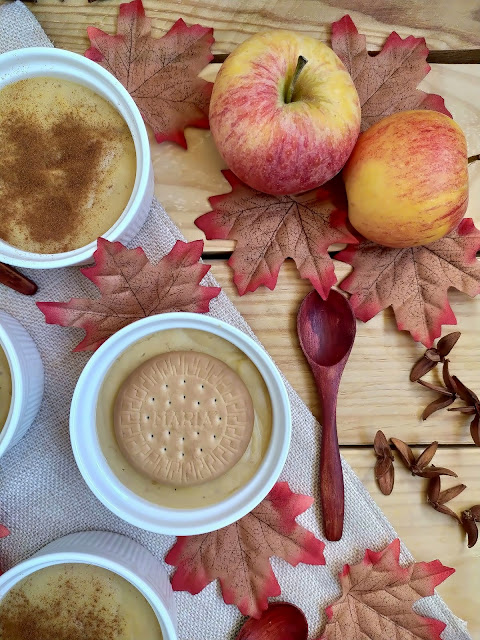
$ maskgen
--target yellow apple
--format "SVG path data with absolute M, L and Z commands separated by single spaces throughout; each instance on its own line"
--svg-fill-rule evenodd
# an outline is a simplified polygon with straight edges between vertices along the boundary
M 354 228 L 366 238 L 388 247 L 407 247 L 427 244 L 439 239 L 456 227 L 464 216 L 468 202 L 468 167 L 466 141 L 462 130 L 451 118 L 438 112 L 426 110 L 398 112 L 381 120 L 359 136 L 357 143 L 343 173 L 348 199 L 349 219 Z
M 351 78 L 340 59 L 328 46 L 313 38 L 289 31 L 270 31 L 252 36 L 231 53 L 220 69 L 213 88 L 209 115 L 210 127 L 216 144 L 228 167 L 246 184 L 263 192 L 274 194 L 295 194 L 320 186 L 339 172 L 349 157 L 358 136 L 360 127 L 360 106 L 357 92 Z

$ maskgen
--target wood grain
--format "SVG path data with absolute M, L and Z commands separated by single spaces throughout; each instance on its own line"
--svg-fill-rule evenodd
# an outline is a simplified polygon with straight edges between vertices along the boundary
M 213 195 L 228 192 L 231 188 L 220 172 L 226 166 L 217 151 L 209 131 L 189 128 L 186 132 L 188 147 L 187 151 L 171 143 L 157 144 L 151 135 L 151 146 L 155 177 L 155 190 L 156 196 L 189 240 L 204 238 L 204 234 L 194 224 L 195 218 L 211 209 L 207 199 Z M 420 86 L 425 91 L 442 94 L 455 119 L 462 127 L 466 135 L 469 156 L 480 154 L 480 109 L 478 105 L 479 92 L 471 89 L 480 86 L 480 65 L 448 65 L 434 64 L 430 73 Z M 470 191 L 470 206 L 467 215 L 471 217 L 480 225 L 480 161 L 470 165 L 471 186 Z M 227 240 L 214 240 L 205 242 L 205 252 L 211 254 L 228 252 L 233 250 L 235 242 Z M 220 66 L 211 64 L 201 75 L 209 80 L 213 80 Z M 337 250 L 340 245 L 333 245 L 330 249 Z
M 394 436 L 411 443 L 429 443 L 434 440 L 449 444 L 471 444 L 468 416 L 444 411 L 436 414 L 423 423 L 420 418 L 423 409 L 435 396 L 429 391 L 409 381 L 409 371 L 416 360 L 425 349 L 414 342 L 407 332 L 398 332 L 391 309 L 379 314 L 367 323 L 357 322 L 357 337 L 341 381 L 337 412 L 338 439 L 342 445 L 372 444 L 376 430 L 382 429 L 387 437 Z M 296 333 L 296 315 L 301 301 L 311 288 L 308 282 L 300 279 L 292 261 L 288 261 L 281 269 L 277 287 L 273 292 L 263 288 L 241 297 L 236 292 L 229 269 L 224 261 L 211 260 L 213 274 L 291 383 L 316 416 L 320 414 L 314 382 L 301 350 Z M 478 331 L 478 318 L 480 314 L 480 297 L 472 299 L 452 289 L 450 299 L 462 336 L 451 354 L 451 369 L 468 386 L 480 392 L 480 369 L 478 362 L 480 351 L 480 335 Z M 347 265 L 336 262 L 336 274 L 342 280 L 351 268 Z M 456 329 L 451 326 L 444 328 L 444 334 Z M 439 381 L 436 371 L 429 379 Z M 480 464 L 480 448 L 477 457 Z
M 153 34 L 160 37 L 178 17 L 215 27 L 215 53 L 227 53 L 246 37 L 264 28 L 289 28 L 328 40 L 332 21 L 349 12 L 367 38 L 370 49 L 378 49 L 393 28 L 401 35 L 426 36 L 429 48 L 444 50 L 447 60 L 479 61 L 479 51 L 467 51 L 480 47 L 480 6 L 478 0 L 441 0 L 434 5 L 420 0 L 392 0 L 388 2 L 368 2 L 364 0 L 190 0 L 181 4 L 175 0 L 143 0 L 148 14 L 153 18 Z M 469 444 L 468 420 L 445 412 L 422 424 L 418 415 L 431 397 L 429 392 L 407 381 L 410 367 L 422 350 L 409 336 L 396 330 L 391 311 L 380 314 L 366 325 L 358 323 L 358 336 L 340 388 L 338 424 L 342 444 L 371 444 L 377 428 L 410 442 L 422 443 L 437 439 L 444 443 Z M 373 477 L 374 457 L 371 448 L 342 448 L 343 454 L 418 560 L 440 559 L 458 571 L 438 590 L 455 613 L 468 621 L 473 640 L 480 640 L 480 617 L 477 610 L 480 581 L 480 545 L 469 551 L 457 524 L 424 504 L 425 481 L 411 476 L 397 462 L 395 491 L 389 498 L 380 494 Z M 240 298 L 231 283 L 231 273 L 224 261 L 213 260 L 213 273 L 304 400 L 318 415 L 318 407 L 313 382 L 300 350 L 295 331 L 296 311 L 311 285 L 300 279 L 292 261 L 283 266 L 275 292 L 264 289 Z M 153 146 L 157 195 L 189 240 L 201 236 L 192 221 L 208 209 L 208 197 L 229 189 L 219 170 L 224 166 L 207 132 L 187 129 L 188 152 L 167 143 Z M 85 29 L 90 23 L 113 34 L 120 0 L 109 0 L 88 4 L 86 0 L 41 0 L 35 5 L 29 5 L 56 46 L 83 53 L 88 46 Z M 457 121 L 465 128 L 471 154 L 480 153 L 478 97 L 479 66 L 436 66 L 424 83 L 425 89 L 443 94 Z M 478 318 L 480 299 L 471 300 L 454 291 L 450 297 L 463 335 L 452 353 L 453 369 L 468 384 L 480 391 Z M 460 510 L 480 502 L 479 450 L 472 446 L 439 449 L 434 463 L 454 468 L 469 488 L 451 504 Z M 470 215 L 480 222 L 480 162 L 470 166 Z M 206 245 L 213 252 L 231 250 L 233 243 L 217 242 Z M 341 278 L 349 271 L 347 265 L 337 264 L 337 273 Z M 451 486 L 457 482 L 450 478 L 443 486 Z M 216 67 L 211 66 L 207 73 L 214 74 Z
M 204 25 L 214 27 L 216 42 L 214 50 L 218 53 L 229 52 L 247 37 L 261 30 L 280 28 L 295 30 L 327 41 L 330 37 L 331 23 L 349 13 L 365 35 L 371 50 L 379 49 L 390 32 L 395 29 L 403 38 L 409 35 L 424 36 L 430 49 L 472 49 L 480 47 L 480 6 L 476 0 L 438 0 L 433 9 L 431 4 L 422 0 L 393 0 L 382 2 L 359 0 L 194 0 L 180 3 L 175 0 L 144 0 L 144 5 L 153 22 L 154 32 L 159 35 L 164 32 L 181 16 L 188 23 L 198 22 Z M 106 0 L 89 4 L 86 0 L 40 0 L 30 7 L 56 46 L 81 53 L 87 48 L 86 27 L 92 24 L 107 31 L 114 32 L 118 6 L 122 0 Z
M 418 561 L 430 561 L 438 558 L 447 566 L 454 567 L 457 571 L 437 589 L 454 613 L 468 622 L 468 628 L 474 640 L 480 640 L 480 617 L 478 613 L 480 586 L 480 541 L 473 549 L 468 549 L 461 527 L 451 518 L 436 511 L 425 503 L 427 481 L 410 475 L 402 465 L 395 452 L 395 486 L 391 496 L 383 496 L 377 487 L 373 474 L 374 455 L 371 449 L 353 449 L 343 448 L 342 453 L 369 492 L 395 528 L 400 537 Z M 480 476 L 478 472 L 480 461 L 480 450 L 471 448 L 447 448 L 437 450 L 434 460 L 435 465 L 451 468 L 457 472 L 460 477 L 442 480 L 442 489 L 462 483 L 468 488 L 448 505 L 458 513 L 480 502 Z

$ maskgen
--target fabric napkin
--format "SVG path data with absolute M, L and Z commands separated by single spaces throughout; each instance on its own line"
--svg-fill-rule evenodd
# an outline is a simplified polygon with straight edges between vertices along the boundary
M 26 437 L 0 461 L 0 520 L 11 529 L 12 535 L 1 543 L 0 552 L 4 569 L 28 557 L 51 540 L 72 532 L 84 530 L 106 530 L 122 533 L 138 541 L 162 560 L 174 542 L 175 538 L 145 532 L 122 521 L 105 508 L 90 491 L 77 469 L 70 446 L 68 426 L 69 406 L 76 382 L 89 357 L 86 353 L 71 353 L 83 333 L 76 330 L 47 325 L 34 301 L 64 300 L 97 294 L 96 289 L 76 268 L 27 272 L 39 284 L 39 292 L 31 299 L 2 287 L 0 291 L 0 308 L 16 317 L 27 329 L 39 348 L 46 369 L 46 385 L 44 399 L 38 417 Z M 347 463 L 343 461 L 346 501 L 344 536 L 339 543 L 326 543 L 326 566 L 299 565 L 296 569 L 279 559 L 273 559 L 273 567 L 282 589 L 281 599 L 295 603 L 306 612 L 312 639 L 318 637 L 325 621 L 324 610 L 340 593 L 337 575 L 345 563 L 356 563 L 362 559 L 366 548 L 380 550 L 396 537 L 395 531 Z M 182 592 L 176 594 L 180 640 L 221 640 L 234 638 L 243 619 L 235 607 L 224 605 L 217 583 L 212 583 L 196 597 Z M 317 500 L 318 448 L 311 444 L 316 442 L 319 425 L 292 387 L 285 381 L 290 399 L 293 418 L 293 434 L 290 452 L 280 479 L 288 481 L 293 491 L 314 496 Z M 30 11 L 19 0 L 0 7 L 0 53 L 11 49 L 32 46 L 53 46 Z M 155 199 L 146 224 L 130 245 L 143 247 L 150 259 L 156 261 L 169 251 L 182 234 Z M 437 618 L 447 623 L 443 640 L 468 640 L 466 624 L 454 616 L 439 596 L 422 599 L 416 608 L 419 613 Z M 250 328 L 224 293 L 211 303 L 211 314 L 235 326 L 256 339 Z M 300 523 L 321 537 L 319 509 L 314 507 L 298 518 Z M 401 561 L 408 564 L 414 559 L 403 545 Z M 210 274 L 203 283 L 214 286 L 218 284 Z

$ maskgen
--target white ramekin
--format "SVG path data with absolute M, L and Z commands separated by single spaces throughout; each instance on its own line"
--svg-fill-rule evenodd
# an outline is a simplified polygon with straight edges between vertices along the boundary
M 121 518 L 134 525 L 153 532 L 180 536 L 198 534 L 216 530 L 228 525 L 242 517 L 258 505 L 273 487 L 284 465 L 289 448 L 291 432 L 291 419 L 289 402 L 285 386 L 275 365 L 265 350 L 243 332 L 218 319 L 201 314 L 173 312 L 144 318 L 125 327 L 107 340 L 92 356 L 80 376 L 72 400 L 70 416 L 70 432 L 73 451 L 78 467 L 90 489 L 103 504 Z M 142 498 L 124 486 L 110 468 L 101 450 L 96 429 L 96 409 L 99 392 L 105 376 L 113 362 L 132 344 L 152 334 L 172 328 L 181 328 L 202 330 L 225 339 L 240 349 L 254 363 L 264 380 L 270 395 L 272 410 L 272 432 L 269 446 L 256 474 L 248 483 L 226 499 L 214 505 L 193 509 L 176 509 L 159 506 Z
M 44 387 L 44 371 L 42 362 L 35 344 L 30 336 L 20 323 L 7 313 L 0 311 L 0 345 L 5 352 L 10 369 L 12 384 L 12 398 L 6 422 L 0 433 L 0 457 L 23 437 L 31 425 L 39 409 L 42 400 Z
M 126 243 L 136 235 L 146 220 L 153 197 L 154 183 L 148 136 L 142 117 L 135 103 L 123 85 L 110 73 L 97 63 L 77 54 L 65 50 L 45 47 L 33 47 L 13 51 L 0 55 L 0 89 L 4 86 L 20 80 L 32 77 L 47 76 L 69 80 L 89 88 L 112 104 L 124 118 L 131 132 L 134 141 L 136 153 L 136 178 L 131 196 L 124 211 L 117 221 L 103 236 L 110 241 L 119 241 Z M 67 252 L 55 254 L 41 254 L 20 250 L 0 240 L 0 259 L 12 265 L 28 268 L 55 268 L 87 263 L 91 260 L 96 247 L 96 240 L 81 248 Z
M 147 600 L 157 616 L 164 640 L 177 640 L 176 623 L 176 610 L 172 588 L 166 572 L 160 561 L 141 545 L 122 535 L 108 532 L 89 531 L 71 534 L 56 540 L 47 545 L 26 561 L 22 562 L 0 576 L 0 599 L 2 599 L 12 587 L 24 578 L 36 571 L 52 565 L 68 563 L 80 563 L 98 566 L 114 572 L 129 581 Z

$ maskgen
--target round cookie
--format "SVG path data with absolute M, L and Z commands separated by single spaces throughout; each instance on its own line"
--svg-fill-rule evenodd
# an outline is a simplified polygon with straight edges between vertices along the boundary
M 191 351 L 178 351 L 160 354 L 137 367 L 124 382 L 117 395 L 114 410 L 115 435 L 123 455 L 134 468 L 157 482 L 177 486 L 193 486 L 219 477 L 235 465 L 243 455 L 251 439 L 254 421 L 253 403 L 248 390 L 240 377 L 225 363 L 207 354 Z

